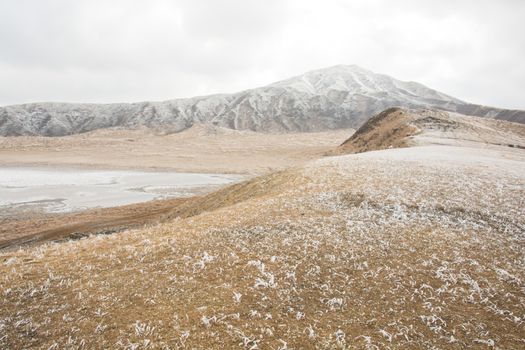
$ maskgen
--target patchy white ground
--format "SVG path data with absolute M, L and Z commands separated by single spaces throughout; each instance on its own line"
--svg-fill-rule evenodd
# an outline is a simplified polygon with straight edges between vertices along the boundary
M 186 196 L 200 190 L 204 187 L 210 188 L 240 180 L 240 176 L 233 175 L 156 172 L 123 171 L 117 170 L 89 170 L 83 169 L 50 167 L 46 168 L 24 167 L 0 167 L 0 207 L 33 204 L 39 205 L 49 212 L 64 212 L 97 207 L 109 207 L 148 201 L 153 199 L 182 196 Z
M 406 349 L 476 348 L 521 349 L 525 348 L 525 151 L 506 147 L 483 149 L 432 146 L 381 151 L 327 158 L 209 195 L 195 205 L 224 201 L 220 208 L 151 228 L 0 255 L 0 345 L 4 348 L 198 348 L 292 349 L 311 348 Z

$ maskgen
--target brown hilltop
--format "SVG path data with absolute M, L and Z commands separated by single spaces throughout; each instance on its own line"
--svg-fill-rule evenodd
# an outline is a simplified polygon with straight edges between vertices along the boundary
M 475 143 L 486 145 L 500 145 L 519 148 L 525 148 L 525 126 L 521 124 L 491 119 L 468 116 L 455 113 L 433 110 L 411 110 L 399 108 L 390 108 L 372 117 L 349 138 L 330 154 L 358 153 L 368 151 L 421 145 L 436 144 L 471 145 Z

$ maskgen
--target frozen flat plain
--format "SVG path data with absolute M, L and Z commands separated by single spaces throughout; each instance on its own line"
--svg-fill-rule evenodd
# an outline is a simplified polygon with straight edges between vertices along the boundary
M 210 188 L 230 183 L 239 180 L 240 176 L 232 175 L 162 172 L 152 172 L 109 170 L 92 170 L 68 168 L 24 167 L 0 167 L 0 209 L 6 206 L 35 205 L 47 212 L 66 212 L 98 207 L 110 207 L 148 201 L 163 198 L 185 196 L 197 193 L 206 188 Z

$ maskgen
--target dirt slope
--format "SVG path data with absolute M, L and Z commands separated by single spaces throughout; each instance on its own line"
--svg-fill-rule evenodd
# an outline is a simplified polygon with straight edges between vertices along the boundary
M 16 249 L 23 247 L 32 246 L 52 241 L 61 241 L 69 239 L 77 239 L 88 235 L 99 234 L 110 234 L 132 228 L 155 224 L 165 220 L 174 209 L 190 198 L 175 198 L 173 199 L 159 200 L 117 207 L 88 210 L 72 213 L 54 214 L 30 212 L 26 214 L 17 213 L 0 218 L 0 249 Z
M 208 349 L 212 348 L 271 349 L 328 348 L 389 349 L 480 348 L 521 349 L 525 344 L 525 259 L 525 150 L 503 146 L 482 149 L 462 146 L 433 145 L 386 150 L 326 158 L 230 187 L 187 204 L 182 215 L 157 226 L 0 254 L 0 348 L 35 348 Z

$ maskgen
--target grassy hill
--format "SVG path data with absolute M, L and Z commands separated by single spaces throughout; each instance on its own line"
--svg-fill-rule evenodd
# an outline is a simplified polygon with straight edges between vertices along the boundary
M 485 144 L 440 145 L 436 143 L 330 157 L 237 184 L 174 208 L 169 221 L 146 228 L 0 254 L 0 348 L 73 348 L 174 349 L 244 348 L 249 349 L 346 348 L 378 349 L 485 348 L 517 349 L 525 346 L 523 327 L 525 320 L 525 202 L 525 152 L 520 148 Z

